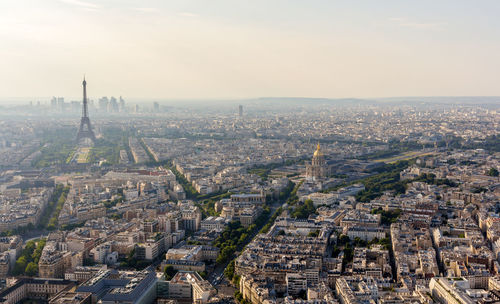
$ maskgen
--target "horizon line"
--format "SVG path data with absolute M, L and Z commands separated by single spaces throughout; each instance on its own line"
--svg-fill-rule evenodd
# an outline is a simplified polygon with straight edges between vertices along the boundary
M 195 98 L 183 97 L 175 98 L 177 97 L 127 97 L 123 95 L 111 94 L 91 98 L 112 97 L 120 97 L 131 100 L 139 100 L 141 99 L 151 101 L 251 101 L 265 99 L 294 99 L 327 100 L 364 100 L 375 101 L 383 99 L 432 98 L 500 98 L 500 95 L 418 95 L 396 96 L 363 97 L 318 97 L 296 96 L 268 96 L 232 98 L 230 97 L 209 97 L 205 98 L 199 97 Z M 0 102 L 11 101 L 44 101 L 36 99 L 45 99 L 49 100 L 54 97 L 62 97 L 69 100 L 66 101 L 78 101 L 82 97 L 69 97 L 57 95 L 53 95 L 51 96 L 29 97 L 0 97 Z

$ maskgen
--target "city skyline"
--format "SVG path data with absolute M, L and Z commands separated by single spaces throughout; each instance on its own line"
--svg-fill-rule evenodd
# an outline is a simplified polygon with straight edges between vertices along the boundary
M 132 1 L 121 1 L 119 5 L 112 1 L 51 0 L 47 1 L 7 1 L 0 4 L 0 36 L 5 43 L 0 53 L 4 67 L 0 80 L 4 84 L 0 90 L 0 99 L 23 100 L 53 95 L 75 97 L 79 89 L 75 81 L 85 74 L 92 78 L 93 98 L 114 92 L 132 99 L 241 99 L 271 96 L 338 98 L 370 98 L 400 96 L 499 96 L 500 92 L 496 83 L 496 72 L 500 64 L 500 39 L 497 15 L 499 4 L 493 1 L 482 1 L 478 4 L 464 1 L 442 1 L 437 4 L 431 1 L 387 1 L 383 3 L 310 1 L 306 4 L 296 1 L 253 2 L 246 4 L 215 0 L 208 5 L 202 1 L 144 1 L 139 4 Z
M 500 89 L 497 76 L 500 65 L 500 1 L 322 0 L 4 0 L 0 2 L 0 250 L 0 303 L 101 304 L 404 304 L 500 304 Z

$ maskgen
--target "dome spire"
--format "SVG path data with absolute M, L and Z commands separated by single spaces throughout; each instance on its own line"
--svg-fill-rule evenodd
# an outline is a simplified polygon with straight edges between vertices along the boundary
M 320 143 L 318 140 L 317 148 L 313 155 L 313 157 L 318 157 L 323 155 L 321 151 L 321 148 Z

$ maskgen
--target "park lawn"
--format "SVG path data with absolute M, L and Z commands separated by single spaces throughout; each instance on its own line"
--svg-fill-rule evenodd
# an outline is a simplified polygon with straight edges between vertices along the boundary
M 410 151 L 392 157 L 373 160 L 376 162 L 383 162 L 389 164 L 395 163 L 395 162 L 399 161 L 413 159 L 411 158 L 426 156 L 434 154 L 434 152 L 411 151 Z

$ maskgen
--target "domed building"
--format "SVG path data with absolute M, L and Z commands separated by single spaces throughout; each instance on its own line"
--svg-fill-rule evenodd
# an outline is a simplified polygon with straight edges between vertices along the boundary
M 314 152 L 312 160 L 310 164 L 306 166 L 306 179 L 309 181 L 317 181 L 326 178 L 327 174 L 327 167 L 325 159 L 319 143 L 318 143 L 316 151 Z

